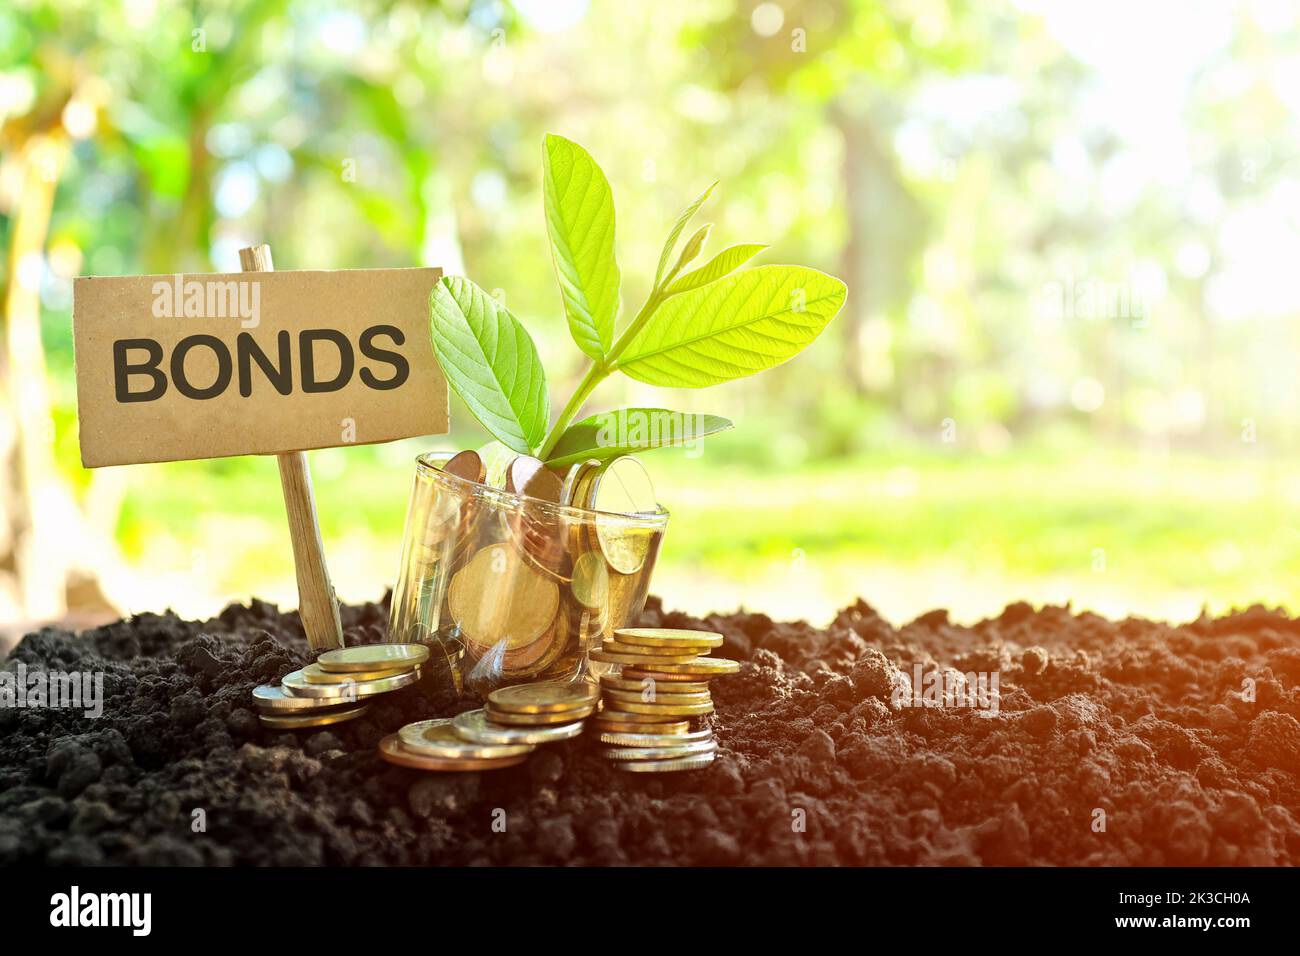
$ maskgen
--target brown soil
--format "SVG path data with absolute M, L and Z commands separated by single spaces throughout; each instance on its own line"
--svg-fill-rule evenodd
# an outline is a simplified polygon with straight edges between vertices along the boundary
M 1012 604 L 1000 617 L 968 628 L 951 625 L 939 610 L 897 630 L 859 601 L 825 630 L 744 614 L 697 619 L 665 612 L 652 600 L 643 623 L 709 627 L 726 633 L 725 655 L 747 662 L 740 675 L 714 682 L 719 760 L 706 771 L 657 778 L 618 774 L 593 754 L 590 738 L 542 748 L 519 768 L 482 774 L 432 775 L 388 766 L 375 756 L 376 741 L 407 721 L 464 708 L 417 687 L 385 696 L 360 720 L 323 730 L 277 733 L 262 728 L 249 706 L 249 689 L 306 662 L 299 620 L 259 601 L 200 624 L 148 614 L 76 635 L 51 628 L 26 637 L 8 658 L 7 668 L 105 671 L 105 715 L 92 721 L 70 711 L 0 708 L 0 863 L 357 864 L 583 863 L 594 864 L 1295 864 L 1300 850 L 1300 621 L 1260 608 L 1178 627 Z M 1001 713 L 993 717 L 965 708 L 898 707 L 890 692 L 917 663 L 1000 673 Z M 344 609 L 349 644 L 383 639 L 387 610 L 374 604 Z M 192 832 L 197 809 L 205 811 L 206 832 Z

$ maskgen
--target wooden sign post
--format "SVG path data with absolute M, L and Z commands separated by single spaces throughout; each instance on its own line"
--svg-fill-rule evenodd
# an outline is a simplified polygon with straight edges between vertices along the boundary
M 443 433 L 448 429 L 447 384 L 433 354 L 428 333 L 428 298 L 441 273 L 438 269 L 390 269 L 275 273 L 268 245 L 240 250 L 243 273 L 77 279 L 74 283 L 74 338 L 82 462 L 87 467 L 250 454 L 276 454 L 295 560 L 301 620 L 312 648 L 322 650 L 343 645 L 338 606 L 325 563 L 305 450 Z
M 294 451 L 277 455 L 282 491 L 285 503 L 294 558 L 299 598 L 300 617 L 311 648 L 322 650 L 344 646 L 337 598 L 329 578 L 315 506 L 310 473 L 304 451 Z M 264 244 L 239 250 L 241 268 L 246 272 L 269 272 L 274 270 L 270 247 Z

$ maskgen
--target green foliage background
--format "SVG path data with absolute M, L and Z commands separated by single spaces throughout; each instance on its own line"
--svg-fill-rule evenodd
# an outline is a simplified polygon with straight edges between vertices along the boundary
M 1300 52 L 1295 14 L 1241 2 L 1191 17 L 1174 4 L 1088 6 L 1087 23 L 1065 3 L 814 0 L 627 3 L 371 2 L 17 0 L 0 9 L 0 121 L 21 128 L 79 92 L 96 103 L 93 129 L 80 137 L 60 184 L 42 268 L 43 336 L 56 399 L 53 442 L 69 477 L 84 490 L 91 480 L 77 465 L 70 325 L 71 276 L 235 270 L 239 246 L 268 240 L 280 268 L 440 265 L 503 295 L 537 340 L 556 397 L 569 394 L 579 369 L 547 253 L 539 157 L 543 132 L 554 130 L 587 146 L 614 185 L 625 313 L 645 299 L 663 237 L 681 208 L 716 178 L 722 183 L 697 220 L 714 222 L 711 251 L 745 240 L 771 243 L 756 262 L 801 262 L 845 279 L 849 304 L 821 338 L 792 364 L 707 392 L 665 392 L 622 379 L 604 384 L 591 409 L 633 404 L 715 412 L 738 422 L 698 458 L 658 451 L 651 463 L 673 520 L 658 581 L 669 601 L 701 609 L 745 603 L 822 618 L 859 593 L 897 618 L 942 605 L 974 617 L 1020 597 L 1177 616 L 1256 599 L 1295 603 L 1300 489 L 1292 479 L 1296 294 L 1287 282 L 1300 208 L 1294 188 L 1297 101 L 1286 70 Z M 166 582 L 168 601 L 195 612 L 253 592 L 292 601 L 292 578 L 273 461 L 246 459 L 131 468 L 115 532 L 133 566 Z M 318 499 L 335 579 L 345 597 L 375 597 L 394 573 L 411 459 L 427 442 L 314 453 Z M 480 441 L 471 417 L 457 405 L 447 447 Z M 0 165 L 0 245 L 12 229 Z

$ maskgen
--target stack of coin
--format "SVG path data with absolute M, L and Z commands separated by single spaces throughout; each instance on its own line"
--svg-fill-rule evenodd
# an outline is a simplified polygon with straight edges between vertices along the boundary
M 430 656 L 427 647 L 415 644 L 378 644 L 349 647 L 325 652 L 312 664 L 284 676 L 279 685 L 260 685 L 251 693 L 262 724 L 277 729 L 303 729 L 329 725 L 356 718 L 366 711 L 368 698 L 413 684 L 420 679 L 420 665 Z
M 707 726 L 691 732 L 689 718 L 706 716 L 714 710 L 708 682 L 711 678 L 739 671 L 738 662 L 706 656 L 724 642 L 720 633 L 662 628 L 617 628 L 601 648 L 590 652 L 593 660 L 621 666 L 619 675 L 601 677 L 601 710 L 592 722 L 605 746 L 600 754 L 627 772 L 668 772 L 703 768 L 713 762 L 717 747 Z
M 454 727 L 452 719 L 434 719 L 407 724 L 396 733 L 383 738 L 378 746 L 381 757 L 391 763 L 410 768 L 431 771 L 477 771 L 504 768 L 520 764 L 536 747 L 529 743 L 485 744 L 472 742 L 462 737 Z
M 589 683 L 546 682 L 502 688 L 490 694 L 487 707 L 466 712 L 449 719 L 414 722 L 380 742 L 379 749 L 382 758 L 400 766 L 433 771 L 479 771 L 515 766 L 540 744 L 571 738 L 582 732 L 584 719 L 594 710 L 599 692 Z
M 600 697 L 600 691 L 594 684 L 584 681 L 570 683 L 550 682 L 516 685 L 500 688 L 491 692 L 484 710 L 487 719 L 497 725 L 526 727 L 564 725 L 582 721 L 593 712 Z

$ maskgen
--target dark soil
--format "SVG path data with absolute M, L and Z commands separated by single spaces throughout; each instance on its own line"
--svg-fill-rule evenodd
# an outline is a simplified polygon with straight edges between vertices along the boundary
M 0 708 L 0 863 L 273 864 L 1295 864 L 1300 852 L 1300 621 L 1260 608 L 1178 627 L 1012 604 L 1000 617 L 968 628 L 951 625 L 941 610 L 897 630 L 859 601 L 825 630 L 744 614 L 700 620 L 665 611 L 653 600 L 643 623 L 708 627 L 726 633 L 725 655 L 748 662 L 739 675 L 714 682 L 719 760 L 706 771 L 659 777 L 619 774 L 593 754 L 591 737 L 541 748 L 521 767 L 486 774 L 434 775 L 389 766 L 376 757 L 375 743 L 405 722 L 463 708 L 416 687 L 380 698 L 364 718 L 332 728 L 277 734 L 261 727 L 249 705 L 249 691 L 308 660 L 299 620 L 268 605 L 233 606 L 209 622 L 148 614 L 76 635 L 50 628 L 26 637 L 9 657 L 8 668 L 105 671 L 106 703 L 98 721 L 71 711 Z M 890 700 L 899 672 L 918 663 L 1001 673 L 1002 709 L 997 717 L 951 708 L 900 708 Z M 344 608 L 349 644 L 383 639 L 387 614 L 382 605 Z

